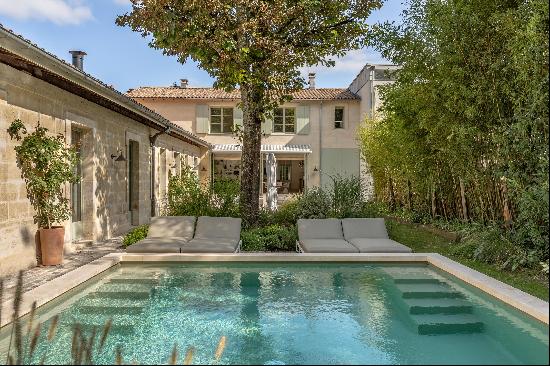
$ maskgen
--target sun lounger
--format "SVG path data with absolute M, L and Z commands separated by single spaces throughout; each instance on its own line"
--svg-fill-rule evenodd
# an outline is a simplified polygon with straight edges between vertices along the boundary
M 240 242 L 241 218 L 221 217 L 212 217 L 202 216 L 198 218 L 194 238 L 181 247 L 181 253 L 233 253 L 240 251 Z
M 298 230 L 299 240 L 297 244 L 297 250 L 308 253 L 357 253 L 358 249 L 345 240 L 342 231 L 341 220 L 337 219 L 298 219 Z
M 389 239 L 383 218 L 350 218 L 348 219 L 342 219 L 342 226 L 345 239 L 354 246 L 362 253 L 409 253 L 413 251 L 409 248 L 393 240 Z
M 127 253 L 179 253 L 182 246 L 192 239 L 195 225 L 195 217 L 191 216 L 160 216 L 152 218 L 146 239 L 144 239 L 126 248 Z

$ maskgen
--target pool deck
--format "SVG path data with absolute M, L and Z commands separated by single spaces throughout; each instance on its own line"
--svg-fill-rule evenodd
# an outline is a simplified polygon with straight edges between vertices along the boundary
M 132 254 L 119 252 L 111 253 L 53 279 L 24 293 L 21 305 L 21 315 L 28 313 L 32 307 L 32 303 L 36 301 L 37 306 L 41 306 L 86 281 L 120 263 L 153 263 L 204 262 L 342 262 L 365 263 L 427 263 L 444 271 L 531 316 L 546 324 L 549 324 L 549 303 L 465 266 L 439 254 L 431 253 L 396 253 L 378 254 L 370 253 L 348 254 L 279 253 L 252 253 L 218 254 Z M 4 315 L 12 313 L 13 298 L 2 304 L 2 318 L 0 322 L 0 328 L 12 320 Z

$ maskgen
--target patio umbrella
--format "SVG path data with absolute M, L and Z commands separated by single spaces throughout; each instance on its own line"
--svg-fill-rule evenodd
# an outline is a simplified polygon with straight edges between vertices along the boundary
M 267 205 L 270 210 L 277 210 L 277 197 L 276 178 L 277 180 L 276 173 L 277 169 L 276 168 L 276 159 L 274 153 L 269 153 L 266 158 L 267 187 Z

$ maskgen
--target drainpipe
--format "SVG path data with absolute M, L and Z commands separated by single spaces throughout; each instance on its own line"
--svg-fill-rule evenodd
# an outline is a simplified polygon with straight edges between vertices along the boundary
M 321 163 L 322 157 L 322 133 L 323 113 L 323 101 L 320 101 L 319 122 L 319 183 L 320 189 L 322 186 L 321 180 L 322 178 L 321 173 L 322 165 L 322 161 Z
M 150 198 L 151 204 L 151 217 L 156 216 L 156 205 L 157 207 L 155 191 L 156 173 L 157 168 L 155 146 L 156 141 L 159 136 L 163 134 L 168 134 L 172 128 L 168 127 L 163 131 L 158 132 L 152 136 L 150 136 L 151 156 L 151 171 L 150 190 L 151 200 Z

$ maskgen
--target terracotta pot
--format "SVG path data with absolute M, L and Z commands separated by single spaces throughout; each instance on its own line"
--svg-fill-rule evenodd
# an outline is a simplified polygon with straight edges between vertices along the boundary
M 40 234 L 40 240 L 42 263 L 44 265 L 56 265 L 61 264 L 63 260 L 63 256 L 64 238 L 65 231 L 64 227 L 60 226 L 56 226 L 49 229 L 45 229 L 43 228 L 39 230 Z

